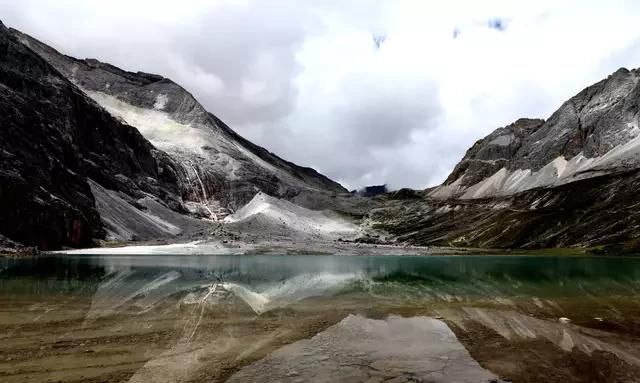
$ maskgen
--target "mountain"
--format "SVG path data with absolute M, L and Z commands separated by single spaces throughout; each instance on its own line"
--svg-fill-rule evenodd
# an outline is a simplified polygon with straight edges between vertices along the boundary
M 306 241 L 345 238 L 355 238 L 358 234 L 357 225 L 332 211 L 326 211 L 306 209 L 288 201 L 269 196 L 263 193 L 258 193 L 251 201 L 233 214 L 225 218 L 226 228 L 245 234 L 254 233 L 258 234 L 258 238 L 267 236 L 271 239 L 281 238 L 285 240 L 292 239 Z
M 397 243 L 428 245 L 500 248 L 588 247 L 606 245 L 633 250 L 639 249 L 640 227 L 640 197 L 636 191 L 640 185 L 640 131 L 638 124 L 640 113 L 640 71 L 622 68 L 602 81 L 588 87 L 564 103 L 548 120 L 522 119 L 496 130 L 473 145 L 443 184 L 421 193 L 417 199 L 389 198 L 384 208 L 373 211 L 370 218 L 374 227 L 393 233 Z
M 180 191 L 183 187 L 178 164 L 167 155 L 153 147 L 137 130 L 116 120 L 29 48 L 22 44 L 0 22 L 0 113 L 3 117 L 0 132 L 0 233 L 12 240 L 46 249 L 64 246 L 88 246 L 97 238 L 106 236 L 91 185 L 98 185 L 118 193 L 132 204 L 150 196 L 168 209 L 181 210 Z
M 342 186 L 310 168 L 297 166 L 254 144 L 240 136 L 214 115 L 210 113 L 186 90 L 171 80 L 158 75 L 126 72 L 112 65 L 93 59 L 79 60 L 62 54 L 52 48 L 21 32 L 12 29 L 13 34 L 24 44 L 36 52 L 79 88 L 115 117 L 138 129 L 155 147 L 166 152 L 177 162 L 191 187 L 186 196 L 187 206 L 192 212 L 218 220 L 246 204 L 260 191 L 276 197 L 290 199 L 302 194 L 313 194 L 318 192 L 341 193 L 347 192 Z
M 604 246 L 627 251 L 640 251 L 640 197 L 637 192 L 640 187 L 640 170 L 630 170 L 620 173 L 593 177 L 553 187 L 532 189 L 506 196 L 490 197 L 479 199 L 452 199 L 444 200 L 426 196 L 419 199 L 400 199 L 388 200 L 383 207 L 372 211 L 369 218 L 374 228 L 387 231 L 394 237 L 393 243 L 405 245 L 442 246 L 505 249 L 533 249 L 563 247 L 577 247 L 586 248 Z
M 131 240 L 154 240 L 179 236 L 202 238 L 209 230 L 211 220 L 219 220 L 248 202 L 260 191 L 275 197 L 292 199 L 313 204 L 347 190 L 312 169 L 295 165 L 242 138 L 216 117 L 208 112 L 184 89 L 170 80 L 157 75 L 127 72 L 95 60 L 78 60 L 61 54 L 44 44 L 16 30 L 8 29 L 0 22 L 0 112 L 3 116 L 0 131 L 0 236 L 2 243 L 14 246 L 16 242 L 45 249 L 56 249 L 64 246 L 83 247 L 94 245 L 94 239 Z
M 431 197 L 471 199 L 513 194 L 521 191 L 569 183 L 581 179 L 637 168 L 640 164 L 640 129 L 638 125 L 640 109 L 640 71 L 621 68 L 606 79 L 588 87 L 564 103 L 547 121 L 535 119 L 521 119 L 508 126 L 498 129 L 472 146 L 444 183 L 430 193 Z
M 390 192 L 386 184 L 382 185 L 376 185 L 366 186 L 360 189 L 356 190 L 352 190 L 351 193 L 359 196 L 368 197 L 373 197 L 384 194 Z
M 297 166 L 242 138 L 199 103 L 189 92 L 167 78 L 155 74 L 128 72 L 93 59 L 79 60 L 65 55 L 19 31 L 7 29 L 0 22 L 0 181 L 0 248 L 15 248 L 23 244 L 47 249 L 94 246 L 96 239 L 162 241 L 184 239 L 209 239 L 253 243 L 271 243 L 277 241 L 309 245 L 332 242 L 360 245 L 406 245 L 496 248 L 602 247 L 619 251 L 640 251 L 640 128 L 640 71 L 621 69 L 568 100 L 546 120 L 524 118 L 500 128 L 475 143 L 441 186 L 421 191 L 405 189 L 388 193 L 385 186 L 375 186 L 353 193 L 312 169 Z

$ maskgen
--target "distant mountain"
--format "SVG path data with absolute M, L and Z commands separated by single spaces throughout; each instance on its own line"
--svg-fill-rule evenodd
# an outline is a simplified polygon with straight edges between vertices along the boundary
M 366 186 L 360 189 L 352 190 L 351 193 L 359 196 L 366 197 L 372 197 L 390 192 L 389 191 L 386 184 L 382 185 L 378 185 Z
M 442 185 L 426 191 L 421 199 L 388 201 L 384 208 L 373 211 L 371 217 L 375 227 L 394 233 L 397 243 L 431 245 L 506 248 L 527 248 L 610 245 L 617 249 L 640 250 L 640 171 L 640 71 L 620 69 L 606 79 L 588 87 L 566 102 L 546 121 L 538 119 L 521 119 L 492 133 L 474 144 Z

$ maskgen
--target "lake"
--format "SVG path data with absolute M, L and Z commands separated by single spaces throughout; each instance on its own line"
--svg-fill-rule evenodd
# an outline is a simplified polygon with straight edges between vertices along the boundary
M 58 255 L 22 259 L 0 258 L 0 380 L 4 382 L 290 382 L 327 381 L 398 382 L 583 381 L 640 382 L 640 258 L 522 256 L 279 256 L 99 255 Z

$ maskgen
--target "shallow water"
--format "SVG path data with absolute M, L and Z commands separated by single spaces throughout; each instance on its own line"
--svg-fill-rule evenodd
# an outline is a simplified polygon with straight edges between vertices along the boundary
M 62 255 L 25 259 L 0 259 L 0 323 L 6 330 L 0 337 L 0 380 L 9 382 L 76 381 L 275 381 L 371 381 L 393 379 L 400 381 L 486 381 L 500 378 L 521 381 L 619 381 L 640 381 L 640 258 L 469 256 L 416 257 L 376 256 L 170 256 L 96 256 Z M 458 356 L 446 368 L 423 369 L 452 352 Z M 427 343 L 432 346 L 407 354 L 403 351 Z M 322 356 L 314 342 L 326 342 Z M 364 334 L 350 341 L 345 334 Z M 363 354 L 356 360 L 345 361 L 353 354 Z M 392 366 L 379 364 L 391 360 L 399 361 Z M 370 339 L 365 345 L 356 341 L 362 338 Z

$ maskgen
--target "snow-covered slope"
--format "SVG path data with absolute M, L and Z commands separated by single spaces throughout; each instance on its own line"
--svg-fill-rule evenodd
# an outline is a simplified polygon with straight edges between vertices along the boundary
M 478 142 L 470 149 L 445 182 L 430 193 L 430 197 L 473 199 L 512 194 L 536 188 L 556 186 L 591 177 L 623 171 L 640 167 L 640 129 L 638 125 L 640 117 L 640 71 L 620 69 L 607 78 L 585 89 L 565 103 L 547 120 L 521 119 L 512 124 L 497 130 Z
M 233 214 L 226 217 L 224 221 L 232 228 L 251 233 L 259 233 L 265 235 L 322 239 L 355 238 L 359 232 L 356 226 L 333 212 L 307 209 L 285 200 L 272 197 L 259 192 L 250 202 Z

